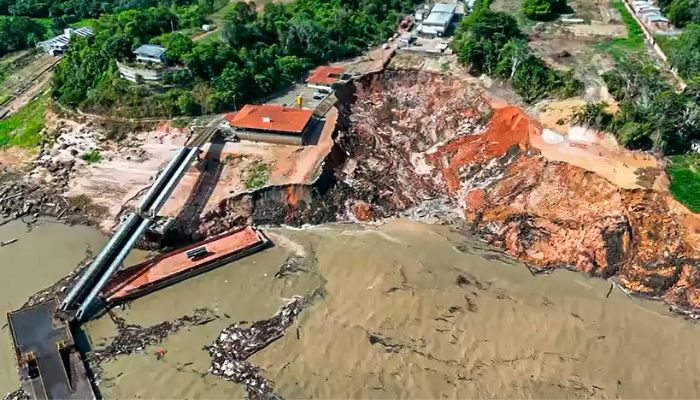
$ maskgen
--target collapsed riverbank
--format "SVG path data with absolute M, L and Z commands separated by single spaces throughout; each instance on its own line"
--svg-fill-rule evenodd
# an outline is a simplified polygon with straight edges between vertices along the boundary
M 327 158 L 322 179 L 313 186 L 293 185 L 272 188 L 222 201 L 217 209 L 204 218 L 219 231 L 241 222 L 300 225 L 337 221 L 376 221 L 399 215 L 425 221 L 454 224 L 481 237 L 531 265 L 533 271 L 543 274 L 559 267 L 611 279 L 631 293 L 666 301 L 675 311 L 697 319 L 700 301 L 700 218 L 675 201 L 659 182 L 666 180 L 663 169 L 646 155 L 619 148 L 611 150 L 604 138 L 592 132 L 582 139 L 560 135 L 562 143 L 544 143 L 544 128 L 521 109 L 493 101 L 484 89 L 455 76 L 408 70 L 389 70 L 365 76 L 338 93 L 340 116 L 334 152 Z M 602 172 L 600 165 L 586 170 L 586 157 L 623 160 Z M 617 186 L 616 175 L 630 174 L 638 180 L 634 188 Z M 544 147 L 550 153 L 557 151 L 555 158 L 539 149 Z M 562 161 L 570 151 L 571 162 Z
M 559 134 L 556 141 L 549 140 L 553 134 L 520 109 L 495 100 L 482 85 L 458 75 L 392 68 L 363 76 L 339 91 L 333 145 L 318 171 L 306 172 L 301 183 L 271 184 L 263 188 L 218 196 L 197 207 L 201 215 L 186 230 L 185 238 L 205 237 L 245 224 L 296 225 L 336 222 L 370 222 L 401 215 L 416 220 L 450 224 L 474 233 L 531 265 L 533 270 L 544 273 L 560 267 L 614 280 L 629 292 L 663 300 L 679 312 L 694 318 L 700 309 L 700 219 L 675 201 L 663 188 L 664 172 L 648 156 L 602 146 L 594 134 L 581 139 Z M 164 159 L 190 133 L 170 127 L 157 128 L 157 144 L 145 134 L 124 137 L 118 146 L 81 124 L 60 122 L 57 140 L 41 152 L 26 183 L 8 183 L 0 192 L 3 200 L 0 211 L 7 220 L 27 216 L 52 215 L 78 222 L 90 222 L 108 230 L 124 209 L 115 205 L 125 198 L 133 203 Z M 124 184 L 113 191 L 101 181 L 116 168 L 134 164 L 145 165 Z M 96 145 L 116 160 L 109 167 L 97 168 L 74 158 Z M 615 159 L 624 160 L 603 171 L 595 161 Z M 64 133 L 71 130 L 81 132 L 71 140 Z M 625 184 L 621 186 L 615 176 L 624 173 Z M 636 158 L 645 158 L 638 168 L 633 163 Z M 102 187 L 99 197 L 89 197 Z M 310 176 L 317 177 L 313 184 L 307 182 Z M 93 173 L 80 172 L 88 166 Z M 88 191 L 85 178 L 91 178 Z

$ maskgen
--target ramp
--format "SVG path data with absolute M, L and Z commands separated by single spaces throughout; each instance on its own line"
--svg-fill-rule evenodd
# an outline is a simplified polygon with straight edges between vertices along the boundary
M 8 314 L 8 322 L 11 333 L 22 382 L 23 389 L 35 399 L 94 399 L 95 395 L 89 382 L 85 368 L 79 355 L 74 346 L 74 341 L 68 325 L 54 317 L 59 303 L 54 299 L 36 305 L 12 312 Z

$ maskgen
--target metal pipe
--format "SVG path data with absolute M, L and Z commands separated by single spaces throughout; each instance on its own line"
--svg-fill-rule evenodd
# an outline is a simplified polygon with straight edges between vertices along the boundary
M 158 174 L 154 182 L 149 189 L 144 197 L 139 204 L 137 210 L 140 214 L 144 212 L 146 208 L 150 207 L 151 200 L 154 195 L 161 190 L 166 178 L 171 175 L 174 170 L 180 165 L 182 157 L 186 154 L 187 147 L 181 147 L 160 174 Z
M 60 309 L 64 311 L 68 310 L 73 304 L 73 303 L 83 290 L 85 285 L 91 280 L 93 276 L 100 268 L 108 256 L 113 250 L 116 245 L 121 241 L 126 233 L 131 231 L 137 217 L 137 214 L 131 213 L 127 218 L 116 233 L 112 237 L 99 254 L 92 262 L 82 275 L 78 281 L 71 289 L 62 302 Z
M 129 239 L 121 249 L 105 272 L 94 286 L 79 308 L 76 314 L 76 318 L 79 322 L 83 317 L 96 297 L 101 291 L 132 249 L 136 242 L 143 234 L 150 223 L 150 219 L 142 219 L 140 224 Z
M 177 171 L 173 175 L 154 202 L 152 204 L 147 213 L 151 218 L 156 216 L 158 212 L 167 199 L 177 183 L 179 182 L 181 177 L 189 166 L 191 161 L 200 149 L 196 148 L 190 148 L 190 151 L 180 165 Z

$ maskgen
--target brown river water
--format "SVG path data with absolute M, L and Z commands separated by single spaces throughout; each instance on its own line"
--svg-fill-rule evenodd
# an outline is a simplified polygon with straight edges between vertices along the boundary
M 105 398 L 219 398 L 244 397 L 243 387 L 205 374 L 211 359 L 202 347 L 212 343 L 224 327 L 240 320 L 253 321 L 271 317 L 289 297 L 321 291 L 282 338 L 250 358 L 275 385 L 275 393 L 286 398 L 480 398 L 549 397 L 644 398 L 697 397 L 700 377 L 700 326 L 670 314 L 661 303 L 628 297 L 616 289 L 606 298 L 611 283 L 564 270 L 535 278 L 522 264 L 442 226 L 393 221 L 377 227 L 330 225 L 303 229 L 275 228 L 265 230 L 275 247 L 131 302 L 131 307 L 116 312 L 129 322 L 146 326 L 185 315 L 206 306 L 222 317 L 208 324 L 188 327 L 166 338 L 160 346 L 168 352 L 162 361 L 154 356 L 156 347 L 104 363 L 100 389 Z M 16 236 L 21 241 L 0 249 L 4 277 L 0 282 L 0 300 L 5 310 L 21 305 L 28 296 L 70 271 L 84 256 L 86 245 L 95 249 L 107 239 L 91 228 L 46 223 L 27 233 L 24 224 L 16 223 L 0 227 L 0 242 Z M 5 326 L 0 337 L 0 387 L 6 392 L 18 388 L 9 335 Z M 116 331 L 114 323 L 104 316 L 83 326 L 95 347 L 102 347 Z M 279 279 L 274 275 L 289 256 L 303 257 L 305 270 Z

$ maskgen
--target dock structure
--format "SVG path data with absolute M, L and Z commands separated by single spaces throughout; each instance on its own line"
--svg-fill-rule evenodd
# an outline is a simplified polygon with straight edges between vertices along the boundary
M 218 129 L 214 127 L 207 127 L 189 143 L 178 150 L 168 164 L 159 174 L 138 205 L 135 213 L 129 214 L 108 243 L 82 274 L 78 281 L 70 290 L 60 305 L 60 310 L 69 318 L 74 318 L 79 321 L 85 319 L 92 309 L 94 303 L 112 276 L 119 268 L 130 251 L 146 231 L 199 152 L 201 147 L 217 133 Z
M 11 333 L 24 391 L 34 399 L 94 399 L 95 395 L 79 353 L 75 348 L 73 336 L 67 323 L 55 317 L 59 302 L 54 299 L 8 313 L 8 325 Z
M 186 247 L 167 253 L 131 267 L 119 270 L 127 255 L 145 233 L 171 193 L 204 144 L 217 134 L 219 128 L 207 127 L 175 154 L 173 158 L 159 174 L 133 213 L 128 214 L 108 243 L 81 275 L 61 303 L 56 298 L 8 313 L 8 322 L 13 341 L 23 389 L 34 400 L 60 399 L 96 399 L 95 393 L 79 351 L 76 347 L 69 323 L 74 323 L 74 327 L 93 314 L 93 305 L 100 299 L 105 307 L 138 297 L 259 251 L 269 246 L 270 242 L 259 230 L 249 226 L 232 230 Z

